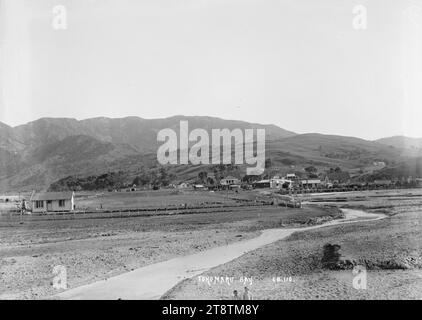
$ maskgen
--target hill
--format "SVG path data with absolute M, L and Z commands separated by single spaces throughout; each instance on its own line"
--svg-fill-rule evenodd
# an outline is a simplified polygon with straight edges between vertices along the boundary
M 300 176 L 306 176 L 305 167 L 314 166 L 319 174 L 329 173 L 330 178 L 334 179 L 333 175 L 348 177 L 359 175 L 366 179 L 379 168 L 372 164 L 376 161 L 382 161 L 386 163 L 388 168 L 395 166 L 404 159 L 413 160 L 412 152 L 390 147 L 373 142 L 351 137 L 331 136 L 316 134 L 305 134 L 278 140 L 268 141 L 266 149 L 266 175 L 284 174 L 293 172 Z M 186 166 L 182 165 L 166 166 L 162 169 L 168 179 L 162 179 L 161 171 L 155 160 L 155 154 L 150 154 L 142 158 L 130 157 L 131 161 L 126 161 L 125 165 L 120 164 L 116 169 L 126 168 L 124 172 L 112 172 L 106 176 L 70 177 L 60 180 L 51 186 L 51 190 L 65 190 L 69 188 L 84 189 L 91 189 L 105 185 L 109 188 L 118 188 L 126 186 L 130 186 L 134 183 L 138 186 L 154 184 L 157 180 L 159 185 L 163 181 L 178 183 L 184 181 L 199 181 L 200 175 L 206 173 L 203 182 L 207 182 L 207 177 L 216 180 L 228 175 L 232 175 L 241 178 L 245 176 L 246 165 L 192 165 Z M 142 160 L 145 167 L 140 166 Z M 144 162 L 148 158 L 149 163 Z M 345 171 L 336 169 L 340 168 Z
M 422 155 L 422 149 L 391 146 L 377 141 L 369 141 L 357 138 L 312 133 L 299 135 L 273 125 L 262 125 L 245 122 L 208 117 L 192 117 L 177 116 L 163 119 L 146 119 L 131 117 L 117 119 L 103 118 L 96 118 L 79 121 L 75 119 L 61 118 L 45 118 L 12 128 L 4 124 L 0 124 L 0 191 L 16 191 L 45 190 L 53 183 L 65 178 L 69 181 L 102 175 L 112 172 L 125 172 L 112 177 L 111 182 L 118 176 L 122 183 L 123 176 L 129 183 L 146 170 L 158 171 L 159 167 L 156 158 L 158 131 L 164 128 L 170 128 L 178 132 L 180 120 L 189 120 L 189 129 L 202 128 L 207 130 L 227 128 L 231 130 L 237 128 L 243 130 L 247 129 L 266 128 L 266 153 L 267 173 L 303 172 L 307 166 L 314 166 L 321 172 L 338 167 L 343 169 L 364 171 L 376 161 L 381 161 L 392 167 L 400 163 Z M 217 169 L 218 175 L 233 174 L 242 177 L 245 173 L 245 165 L 234 166 L 228 170 L 221 170 L 211 165 L 177 165 L 166 167 L 167 173 L 177 181 L 195 179 L 202 170 L 213 174 Z M 98 185 L 87 179 L 86 185 Z
M 303 162 L 321 166 L 340 166 L 348 169 L 370 165 L 375 161 L 382 161 L 388 164 L 394 164 L 402 159 L 410 158 L 420 154 L 420 150 L 411 150 L 403 148 L 397 148 L 384 145 L 377 142 L 369 141 L 360 138 L 310 133 L 312 134 L 303 134 L 269 142 L 267 148 L 269 156 L 277 162 L 289 164 L 302 164 Z
M 407 177 L 411 177 L 415 178 L 418 177 L 422 177 L 422 157 L 417 157 L 401 162 L 396 165 L 389 167 L 384 168 L 372 174 L 368 175 L 367 180 L 371 181 L 385 179 L 396 180 L 400 180 Z
M 95 118 L 79 121 L 75 119 L 63 118 L 44 118 L 22 125 L 13 128 L 0 122 L 0 190 L 4 191 L 13 190 L 35 190 L 45 189 L 53 182 L 69 175 L 84 175 L 101 174 L 108 171 L 137 170 L 143 165 L 154 166 L 155 155 L 158 147 L 157 134 L 161 129 L 170 128 L 178 132 L 181 120 L 189 121 L 189 129 L 202 128 L 209 131 L 214 128 L 227 128 L 231 130 L 238 128 L 242 130 L 255 128 L 262 128 L 266 130 L 267 140 L 278 139 L 295 135 L 294 133 L 272 125 L 266 125 L 209 117 L 194 117 L 177 116 L 163 119 L 144 119 L 137 117 L 129 117 L 116 119 L 106 118 Z
M 70 136 L 84 135 L 89 136 L 103 142 L 107 142 L 115 144 L 126 144 L 144 153 L 149 152 L 155 152 L 157 149 L 157 134 L 161 129 L 168 128 L 172 129 L 178 132 L 180 121 L 189 121 L 189 129 L 202 128 L 209 131 L 213 128 L 227 128 L 231 130 L 237 128 L 242 130 L 250 128 L 265 128 L 268 140 L 283 138 L 295 135 L 296 134 L 273 125 L 267 125 L 255 124 L 241 121 L 227 120 L 211 117 L 199 117 L 175 116 L 170 118 L 158 119 L 145 119 L 137 117 L 132 117 L 118 118 L 114 119 L 105 117 L 80 120 L 65 118 L 44 118 L 13 128 L 8 128 L 10 137 L 17 145 L 14 150 L 31 149 L 59 141 Z
M 392 136 L 394 137 L 389 137 L 376 140 L 376 142 L 386 145 L 395 147 L 400 148 L 417 148 L 421 149 L 422 147 L 422 138 L 413 138 L 402 136 Z

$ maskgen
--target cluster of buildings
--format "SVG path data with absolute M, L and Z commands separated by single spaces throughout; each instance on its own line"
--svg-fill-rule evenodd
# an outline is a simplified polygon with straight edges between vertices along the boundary
M 192 188 L 196 190 L 212 189 L 229 190 L 256 188 L 286 189 L 287 190 L 295 188 L 301 188 L 310 189 L 322 187 L 332 187 L 332 183 L 329 182 L 327 177 L 323 182 L 319 179 L 304 179 L 297 177 L 294 173 L 288 174 L 284 177 L 276 176 L 270 179 L 265 179 L 248 183 L 244 183 L 239 179 L 232 176 L 228 176 L 220 180 L 218 186 L 206 186 L 202 184 L 195 184 L 191 185 L 185 182 L 184 182 L 175 187 L 181 189 Z
M 256 181 L 248 184 L 233 176 L 228 176 L 220 180 L 218 186 L 211 187 L 200 184 L 192 184 L 183 182 L 174 187 L 178 189 L 210 190 L 214 189 L 225 190 L 232 190 L 254 188 L 267 188 L 283 190 L 304 189 L 314 190 L 319 189 L 333 188 L 333 184 L 329 180 L 327 176 L 324 180 L 318 179 L 304 179 L 299 177 L 292 173 L 283 177 L 275 176 L 273 178 Z M 59 212 L 71 212 L 75 210 L 75 193 L 71 191 L 69 192 L 55 192 L 33 193 L 28 201 L 24 200 L 17 200 L 12 196 L 3 197 L 4 199 L 0 198 L 4 202 L 12 202 L 21 201 L 20 207 L 22 211 L 30 210 L 34 213 Z M 351 183 L 345 184 L 349 187 L 360 187 L 365 186 L 386 188 L 395 186 L 394 181 L 385 179 L 386 180 L 378 180 L 368 183 Z M 416 187 L 422 187 L 422 178 L 418 178 L 414 179 L 409 177 L 406 181 L 414 183 Z
M 300 178 L 293 173 L 287 175 L 284 177 L 276 176 L 272 177 L 274 178 L 257 181 L 253 183 L 253 188 L 262 188 L 283 189 L 287 189 L 287 190 L 296 188 L 311 189 L 318 188 L 323 186 L 326 187 L 332 187 L 332 182 L 331 184 L 327 177 L 323 182 L 319 179 L 306 179 Z

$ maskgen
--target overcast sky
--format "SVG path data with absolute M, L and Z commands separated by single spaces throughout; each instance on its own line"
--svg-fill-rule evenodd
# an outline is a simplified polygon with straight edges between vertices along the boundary
M 0 0 L 0 121 L 13 126 L 44 117 L 70 117 L 80 119 L 101 116 L 113 117 L 138 116 L 145 118 L 158 118 L 176 115 L 204 115 L 262 123 L 271 123 L 299 133 L 312 132 L 355 136 L 371 139 L 395 135 L 422 137 L 422 25 L 421 13 L 422 0 L 369 0 L 365 1 L 337 0 L 71 0 Z M 367 9 L 367 30 L 353 29 L 353 7 L 364 4 Z M 67 30 L 55 30 L 52 26 L 55 5 L 64 5 L 67 10 Z

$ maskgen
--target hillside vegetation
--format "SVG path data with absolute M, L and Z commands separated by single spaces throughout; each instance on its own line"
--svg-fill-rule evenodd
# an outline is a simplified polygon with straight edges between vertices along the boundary
M 144 170 L 155 172 L 160 169 L 155 156 L 158 148 L 157 133 L 164 128 L 171 128 L 178 133 L 180 120 L 189 120 L 189 129 L 202 128 L 207 130 L 227 128 L 231 130 L 238 128 L 242 130 L 262 128 L 266 130 L 266 174 L 284 174 L 288 172 L 302 172 L 307 166 L 314 166 L 321 172 L 338 167 L 344 170 L 359 170 L 367 174 L 367 169 L 375 161 L 385 162 L 388 168 L 394 168 L 415 158 L 422 155 L 421 149 L 401 147 L 350 137 L 316 134 L 296 134 L 273 125 L 264 125 L 207 117 L 191 117 L 177 116 L 172 118 L 150 120 L 134 117 L 117 119 L 97 118 L 78 121 L 74 119 L 58 118 L 45 118 L 13 128 L 0 123 L 0 191 L 4 192 L 19 191 L 46 190 L 52 184 L 64 179 L 72 180 L 80 179 L 89 181 L 94 176 L 99 177 L 105 174 L 124 172 L 126 183 L 130 183 Z M 195 179 L 202 170 L 213 173 L 214 167 L 210 165 L 176 165 L 167 168 L 169 176 L 174 177 L 175 182 Z M 228 171 L 221 172 L 221 175 L 233 174 L 239 177 L 245 175 L 246 165 L 238 165 Z M 82 182 L 81 185 L 92 186 L 91 182 Z M 402 168 L 397 170 L 406 173 L 406 169 Z M 102 182 L 94 185 L 103 186 Z

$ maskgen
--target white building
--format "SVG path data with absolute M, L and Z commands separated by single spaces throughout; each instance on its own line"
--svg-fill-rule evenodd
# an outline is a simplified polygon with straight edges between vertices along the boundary
M 223 186 L 227 186 L 236 185 L 240 184 L 241 182 L 240 180 L 234 177 L 230 176 L 227 177 L 220 180 L 220 184 Z
M 288 174 L 287 174 L 285 178 L 285 179 L 293 181 L 297 180 L 297 178 L 296 174 L 292 173 Z
M 373 162 L 373 165 L 379 167 L 384 167 L 386 166 L 385 162 L 381 161 L 380 161 Z
M 189 188 L 190 185 L 188 183 L 184 182 L 180 183 L 177 187 L 179 189 L 184 189 Z
M 59 212 L 72 211 L 75 209 L 74 198 L 74 192 L 46 192 L 44 193 L 36 193 L 32 195 L 30 200 L 32 204 L 32 213 L 51 212 Z
M 307 188 L 316 188 L 321 185 L 321 180 L 319 179 L 308 179 L 306 180 L 301 180 L 301 183 L 302 187 Z
M 271 179 L 270 180 L 270 188 L 277 189 L 287 188 L 291 188 L 292 186 L 292 181 L 284 178 L 281 178 L 277 176 L 276 176 Z

